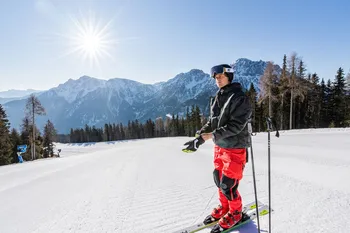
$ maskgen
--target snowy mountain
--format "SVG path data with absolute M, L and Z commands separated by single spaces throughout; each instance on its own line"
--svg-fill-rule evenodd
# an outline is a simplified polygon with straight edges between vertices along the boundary
M 38 93 L 42 91 L 30 89 L 24 90 L 18 90 L 10 89 L 12 90 L 4 91 L 0 92 L 0 98 L 16 98 L 28 96 L 33 93 Z
M 33 90 L 34 89 L 23 90 L 15 90 L 11 89 L 13 90 L 4 91 L 0 92 L 0 104 L 4 104 L 14 100 L 18 100 L 27 98 L 30 94 L 35 93 L 37 94 L 43 91 Z
M 66 82 L 56 87 L 37 95 L 42 104 L 46 108 L 47 115 L 38 117 L 38 125 L 41 129 L 48 118 L 53 122 L 60 133 L 68 133 L 71 128 L 85 127 L 85 124 L 101 127 L 106 123 L 120 123 L 127 124 L 128 121 L 137 119 L 142 122 L 159 117 L 164 117 L 168 114 L 175 114 L 184 115 L 187 108 L 197 104 L 203 112 L 208 113 L 210 96 L 214 96 L 217 90 L 215 82 L 210 76 L 201 70 L 193 69 L 185 73 L 181 73 L 166 82 L 162 82 L 154 84 L 144 84 L 139 82 L 126 79 L 118 78 L 107 80 L 102 80 L 86 76 L 81 77 L 76 80 L 70 79 Z M 244 88 L 248 89 L 252 81 L 255 86 L 258 91 L 259 79 L 263 73 L 267 62 L 261 61 L 251 61 L 247 59 L 239 59 L 233 64 L 235 71 L 235 81 L 241 82 Z M 24 115 L 25 100 L 10 101 L 4 105 L 11 123 L 13 127 L 19 128 Z
M 263 75 L 265 69 L 267 64 L 267 62 L 263 61 L 252 61 L 248 59 L 244 58 L 240 58 L 242 59 L 239 59 L 233 64 L 232 65 L 234 69 L 235 73 L 235 80 L 241 83 L 245 88 L 249 89 L 251 82 L 254 84 L 255 89 L 259 92 L 260 92 L 259 82 L 261 75 Z M 274 65 L 275 71 L 278 75 L 279 74 L 281 73 L 281 69 L 278 65 Z
M 56 92 L 57 96 L 62 97 L 69 103 L 71 103 L 80 98 L 82 98 L 88 94 L 89 93 L 94 91 L 99 88 L 104 87 L 105 87 L 106 81 L 93 78 L 86 76 L 82 76 L 77 80 L 69 79 L 66 83 L 62 84 L 55 88 L 51 89 L 52 90 Z

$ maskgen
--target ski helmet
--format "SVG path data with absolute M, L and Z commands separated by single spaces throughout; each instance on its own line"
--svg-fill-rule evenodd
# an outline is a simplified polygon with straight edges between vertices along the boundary
M 234 77 L 234 74 L 233 69 L 230 65 L 226 64 L 220 64 L 222 65 L 218 65 L 211 68 L 211 77 L 214 78 L 216 74 L 222 73 L 227 77 L 231 83 Z

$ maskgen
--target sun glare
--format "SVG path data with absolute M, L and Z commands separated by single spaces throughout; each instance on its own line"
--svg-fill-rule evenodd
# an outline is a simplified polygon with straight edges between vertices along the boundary
M 73 26 L 72 32 L 65 36 L 68 37 L 70 42 L 70 48 L 67 54 L 77 53 L 85 61 L 89 61 L 91 65 L 99 65 L 100 60 L 107 57 L 114 59 L 109 52 L 111 50 L 112 46 L 116 44 L 116 40 L 111 38 L 111 28 L 110 30 L 111 21 L 105 24 L 103 24 L 99 21 L 91 14 L 89 14 L 88 17 L 82 17 L 83 19 L 79 20 L 76 18 L 70 18 Z
M 90 34 L 92 35 L 85 35 L 82 41 L 83 50 L 84 50 L 92 56 L 94 56 L 96 52 L 100 49 L 101 43 L 101 38 L 100 38 L 96 35 Z

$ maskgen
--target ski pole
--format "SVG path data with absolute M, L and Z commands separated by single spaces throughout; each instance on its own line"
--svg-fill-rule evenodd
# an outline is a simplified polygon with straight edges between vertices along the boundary
M 258 202 L 257 192 L 256 183 L 255 173 L 254 160 L 253 152 L 252 139 L 252 131 L 251 120 L 249 120 L 248 125 L 248 131 L 250 135 L 250 140 L 251 146 L 250 144 L 251 154 L 252 165 L 253 179 L 254 188 L 255 198 L 256 212 L 257 216 L 258 232 L 260 233 L 260 223 L 259 219 Z
M 268 139 L 268 186 L 269 192 L 268 190 L 269 196 L 269 233 L 271 233 L 271 162 L 270 141 L 270 132 L 273 128 L 274 125 L 271 118 L 269 117 L 267 117 L 267 121 Z M 279 133 L 277 128 L 275 127 L 274 127 L 276 130 L 276 137 L 279 137 Z

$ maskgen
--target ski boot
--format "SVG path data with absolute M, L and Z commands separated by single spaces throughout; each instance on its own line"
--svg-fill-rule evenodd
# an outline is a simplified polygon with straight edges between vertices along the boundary
M 223 216 L 229 211 L 229 207 L 223 207 L 222 205 L 218 205 L 217 207 L 213 209 L 211 214 L 207 216 L 203 222 L 205 225 L 209 224 L 218 220 Z
M 242 213 L 237 211 L 233 213 L 229 213 L 229 211 L 225 216 L 221 218 L 217 224 L 212 228 L 211 233 L 219 233 L 224 231 L 235 226 L 237 224 L 241 222 L 242 218 Z

